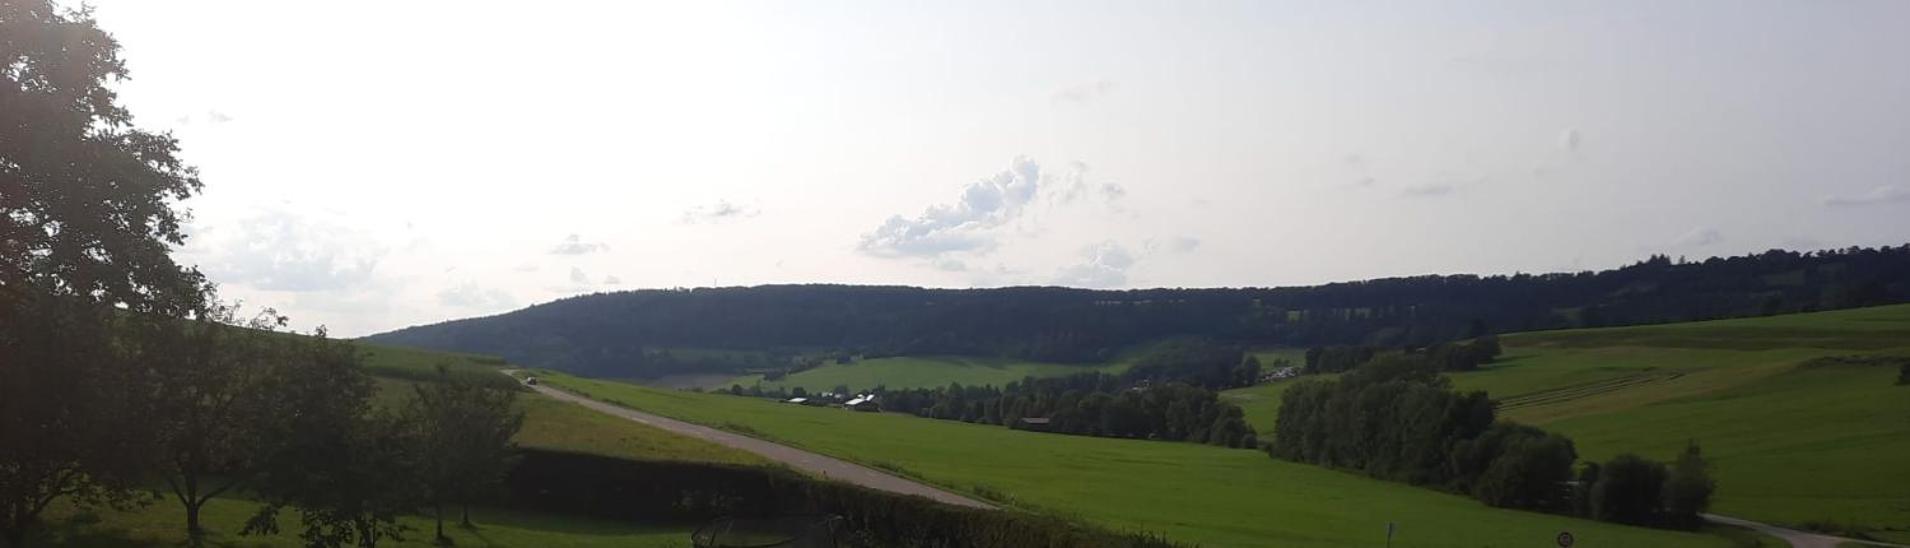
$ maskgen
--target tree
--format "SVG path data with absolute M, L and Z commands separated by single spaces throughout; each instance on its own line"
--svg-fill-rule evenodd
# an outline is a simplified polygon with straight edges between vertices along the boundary
M 195 307 L 202 290 L 202 277 L 173 263 L 167 252 L 184 241 L 176 204 L 201 188 L 195 172 L 177 159 L 174 139 L 132 128 L 132 115 L 118 104 L 108 82 L 127 76 L 114 39 L 99 28 L 89 12 L 60 9 L 47 0 L 0 1 L 0 128 L 0 537 L 16 547 L 50 502 L 66 496 L 84 504 L 131 502 L 145 433 L 132 425 L 141 407 L 138 341 L 125 335 L 140 314 L 182 316 Z
M 1650 525 L 1658 519 L 1667 472 L 1663 464 L 1628 453 L 1616 456 L 1598 469 L 1598 482 L 1592 486 L 1591 502 L 1593 519 L 1637 525 Z
M 288 507 L 296 509 L 304 527 L 299 536 L 310 547 L 334 547 L 349 544 L 368 548 L 384 538 L 401 539 L 406 528 L 396 518 L 417 508 L 424 492 L 418 460 L 418 429 L 402 415 L 370 409 L 375 386 L 362 369 L 362 358 L 352 344 L 324 339 L 322 330 L 318 339 L 301 344 L 291 363 L 276 370 L 283 388 L 266 432 L 272 449 L 263 459 L 253 486 L 265 504 L 245 525 L 244 534 L 278 534 L 278 515 Z
M 1673 464 L 1663 489 L 1663 505 L 1666 517 L 1672 525 L 1695 528 L 1703 523 L 1702 515 L 1709 507 L 1710 498 L 1716 487 L 1714 480 L 1708 474 L 1708 463 L 1702 458 L 1701 450 L 1696 442 L 1691 441 Z
M 214 305 L 192 321 L 162 322 L 156 330 L 154 355 L 147 360 L 154 372 L 150 386 L 151 407 L 147 424 L 156 436 L 153 463 L 176 501 L 184 507 L 187 533 L 196 543 L 204 532 L 199 518 L 204 503 L 244 483 L 251 476 L 256 459 L 266 450 L 265 430 L 278 396 L 273 369 L 286 357 L 285 346 L 293 340 L 270 333 L 287 321 L 269 309 L 247 321 L 238 321 L 235 307 Z
M 514 445 L 511 440 L 523 423 L 523 414 L 514 410 L 517 394 L 516 389 L 502 389 L 479 384 L 463 378 L 450 376 L 446 367 L 439 365 L 437 382 L 416 387 L 407 412 L 420 431 L 420 468 L 436 520 L 436 537 L 443 541 L 443 506 L 448 501 L 463 506 L 462 523 L 470 527 L 468 507 L 473 498 L 499 483 L 514 461 Z

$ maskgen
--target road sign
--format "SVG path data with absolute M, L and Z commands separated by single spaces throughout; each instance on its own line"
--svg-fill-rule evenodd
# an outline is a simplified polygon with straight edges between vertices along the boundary
M 1569 548 L 1575 544 L 1575 537 L 1568 531 L 1562 531 L 1557 535 L 1556 540 L 1557 544 L 1562 548 Z

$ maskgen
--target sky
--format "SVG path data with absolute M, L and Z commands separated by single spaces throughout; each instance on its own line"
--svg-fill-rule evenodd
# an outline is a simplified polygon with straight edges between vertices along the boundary
M 222 297 L 288 314 L 296 328 L 350 336 L 511 310 L 567 296 L 632 289 L 798 283 L 892 284 L 943 287 L 1054 285 L 1098 288 L 1284 286 L 1402 275 L 1568 271 L 1617 267 L 1657 254 L 1698 258 L 1783 248 L 1801 250 L 1910 243 L 1910 2 L 1611 1 L 1607 2 L 427 2 L 325 3 L 94 1 L 98 21 L 120 41 L 131 78 L 116 85 L 139 127 L 172 133 L 205 182 L 178 258 L 220 283 Z

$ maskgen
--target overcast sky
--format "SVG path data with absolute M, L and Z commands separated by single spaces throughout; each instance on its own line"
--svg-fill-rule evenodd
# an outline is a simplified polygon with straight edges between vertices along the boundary
M 97 1 L 98 20 L 119 39 L 133 78 L 119 88 L 141 127 L 172 131 L 206 182 L 182 257 L 221 283 L 224 296 L 286 312 L 302 330 L 323 324 L 344 337 L 503 311 L 580 293 L 641 288 L 817 282 L 958 287 L 1036 284 L 1101 287 L 1288 285 L 1425 273 L 1501 273 L 1610 268 L 1657 253 L 1689 257 L 1910 242 L 1910 2 L 1173 2 L 363 3 Z

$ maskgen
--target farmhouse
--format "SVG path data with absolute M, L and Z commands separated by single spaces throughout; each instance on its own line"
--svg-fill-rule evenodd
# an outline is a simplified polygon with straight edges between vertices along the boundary
M 880 410 L 879 405 L 875 396 L 868 394 L 864 394 L 850 400 L 843 404 L 843 408 L 851 410 L 869 412 L 876 412 Z
M 1044 417 L 1023 417 L 1018 420 L 1018 425 L 1020 429 L 1035 431 L 1048 431 L 1052 419 Z

